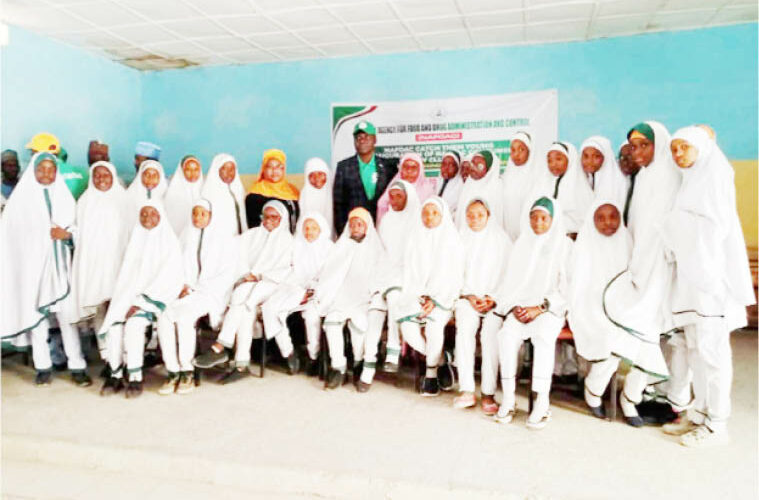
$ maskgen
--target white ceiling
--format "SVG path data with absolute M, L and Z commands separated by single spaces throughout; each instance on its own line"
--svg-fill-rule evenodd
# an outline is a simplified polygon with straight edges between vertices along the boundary
M 140 69 L 158 69 L 196 65 L 244 64 L 417 51 L 425 51 L 580 40 L 640 33 L 694 28 L 757 21 L 757 0 L 142 0 L 2 0 L 0 19 Z

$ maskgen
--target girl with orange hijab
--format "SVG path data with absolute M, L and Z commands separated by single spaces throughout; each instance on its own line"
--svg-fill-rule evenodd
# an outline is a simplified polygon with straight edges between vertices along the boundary
M 245 200 L 248 228 L 258 227 L 261 223 L 261 215 L 263 207 L 269 200 L 277 200 L 283 203 L 289 212 L 289 223 L 290 233 L 294 232 L 299 213 L 298 201 L 299 197 L 299 189 L 286 180 L 286 156 L 284 152 L 278 149 L 269 149 L 264 152 L 261 168 L 257 180 L 253 183 Z

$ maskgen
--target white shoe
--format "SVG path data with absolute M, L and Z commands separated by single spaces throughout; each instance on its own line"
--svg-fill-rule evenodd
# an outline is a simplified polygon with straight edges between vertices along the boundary
M 727 431 L 719 432 L 715 432 L 711 430 L 705 425 L 701 425 L 682 435 L 680 439 L 680 444 L 690 448 L 703 448 L 707 447 L 725 445 L 729 443 L 729 437 Z
M 662 430 L 666 435 L 681 436 L 695 429 L 698 425 L 689 419 L 685 413 L 681 413 L 681 416 L 677 420 L 663 425 Z
M 551 413 L 550 409 L 539 413 L 533 409 L 533 411 L 528 418 L 526 424 L 527 428 L 531 430 L 540 430 L 544 428 L 551 419 Z
M 511 423 L 516 413 L 516 406 L 508 407 L 503 404 L 499 408 L 498 413 L 494 416 L 494 420 L 498 423 L 505 424 Z

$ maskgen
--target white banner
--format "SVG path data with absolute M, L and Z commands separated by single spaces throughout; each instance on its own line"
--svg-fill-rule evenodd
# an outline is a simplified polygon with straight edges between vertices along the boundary
M 462 98 L 366 103 L 348 103 L 332 104 L 332 164 L 334 169 L 338 161 L 355 154 L 352 133 L 355 125 L 362 121 L 371 122 L 377 129 L 377 154 L 388 157 L 400 157 L 404 152 L 415 151 L 424 157 L 427 177 L 438 175 L 440 161 L 445 152 L 452 149 L 459 151 L 462 156 L 485 149 L 492 149 L 500 158 L 503 166 L 508 159 L 511 135 L 520 130 L 528 132 L 533 140 L 532 151 L 545 152 L 558 135 L 558 95 L 555 89 L 551 90 Z

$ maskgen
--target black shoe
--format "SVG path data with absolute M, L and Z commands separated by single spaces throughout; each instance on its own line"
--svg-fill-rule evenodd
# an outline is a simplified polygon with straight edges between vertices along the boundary
M 35 379 L 35 386 L 46 386 L 51 385 L 52 373 L 49 369 L 44 371 L 37 371 Z
M 288 374 L 293 375 L 298 373 L 300 369 L 300 361 L 294 349 L 293 352 L 288 356 L 287 361 Z
M 148 351 L 144 357 L 143 368 L 148 369 L 161 364 L 162 361 L 159 355 L 154 351 Z
M 363 370 L 363 361 L 361 361 L 354 365 L 352 373 L 353 380 L 353 384 L 357 386 L 360 380 L 360 377 Z
M 625 417 L 625 420 L 627 424 L 633 427 L 638 428 L 644 426 L 644 420 L 639 416 L 634 416 L 632 417 Z
M 111 377 L 111 371 L 110 366 L 106 361 L 106 363 L 101 371 L 99 375 L 100 378 L 107 379 Z
M 424 378 L 422 385 L 422 396 L 428 397 L 435 396 L 439 395 L 440 390 L 437 378 Z
M 84 372 L 72 372 L 72 381 L 79 387 L 88 387 L 92 385 L 92 381 L 90 377 Z
M 652 425 L 662 425 L 674 421 L 679 415 L 675 412 L 674 412 L 670 404 L 665 402 L 660 402 L 653 400 L 649 400 L 636 405 L 639 416 L 643 419 L 644 423 Z
M 220 378 L 219 383 L 224 384 L 228 384 L 242 379 L 248 376 L 248 372 L 247 368 L 240 369 L 235 367 L 228 371 Z
M 371 387 L 371 384 L 366 383 L 360 380 L 358 380 L 358 382 L 356 386 L 357 390 L 357 392 L 361 393 L 365 393 L 369 391 Z
M 327 382 L 326 389 L 335 389 L 339 387 L 343 384 L 344 378 L 344 374 L 337 370 L 330 369 L 327 376 Z
M 588 407 L 592 415 L 597 418 L 601 419 L 605 419 L 606 415 L 605 410 L 603 405 L 598 405 L 600 406 L 592 407 L 590 406 Z
M 307 376 L 312 377 L 319 376 L 320 366 L 319 360 L 313 360 L 309 358 L 307 359 L 306 372 Z
M 125 394 L 126 398 L 135 398 L 141 395 L 143 391 L 143 385 L 142 381 L 130 381 L 127 386 Z
M 118 393 L 124 388 L 124 382 L 122 378 L 109 377 L 106 380 L 100 391 L 100 396 L 105 396 Z
M 68 367 L 67 362 L 62 362 L 64 363 L 53 364 L 53 371 L 58 372 L 63 372 L 67 371 Z
M 444 351 L 443 356 L 443 364 L 438 367 L 437 372 L 439 386 L 441 390 L 446 391 L 452 390 L 454 385 L 454 375 L 451 362 L 451 356 L 448 351 Z
M 193 359 L 192 363 L 196 368 L 207 369 L 226 363 L 229 359 L 229 355 L 226 348 L 220 352 L 216 352 L 211 350 Z

